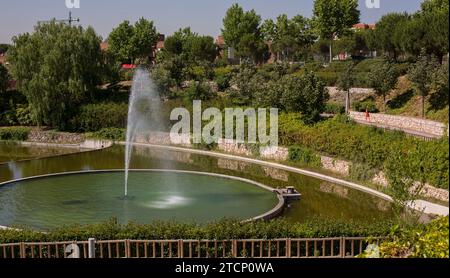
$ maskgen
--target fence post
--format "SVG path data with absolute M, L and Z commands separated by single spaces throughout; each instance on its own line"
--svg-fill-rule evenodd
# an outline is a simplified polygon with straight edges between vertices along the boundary
M 23 243 L 20 243 L 20 257 L 22 258 L 26 258 L 25 243 L 21 242 Z
M 96 242 L 95 238 L 89 238 L 88 243 L 88 258 L 95 258 L 95 240 Z
M 125 258 L 130 258 L 131 256 L 131 247 L 130 240 L 125 240 Z
M 286 244 L 286 256 L 287 258 L 291 258 L 291 239 L 289 239 L 291 238 L 287 239 Z
M 345 258 L 345 239 L 346 238 L 342 237 L 340 239 L 340 256 L 341 258 Z
M 179 240 L 178 243 L 178 257 L 180 258 L 184 258 L 184 247 L 183 240 Z
M 237 258 L 237 240 L 232 240 L 232 258 Z

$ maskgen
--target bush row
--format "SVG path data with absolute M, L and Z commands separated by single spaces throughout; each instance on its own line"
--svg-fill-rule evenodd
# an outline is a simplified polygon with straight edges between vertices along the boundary
M 316 153 L 311 150 L 304 147 L 297 146 L 293 146 L 289 148 L 289 153 L 288 160 L 292 162 L 296 162 L 310 166 L 317 167 L 321 167 L 321 158 Z
M 404 229 L 398 228 L 393 231 L 393 236 L 392 240 L 384 242 L 380 245 L 380 257 L 389 258 L 449 258 L 449 217 L 444 217 L 433 220 L 429 225 Z
M 101 139 L 117 141 L 125 141 L 126 139 L 126 130 L 121 128 L 106 128 L 99 130 L 99 131 L 88 134 L 89 139 L 90 138 L 97 139 Z
M 8 127 L 4 128 L 0 128 L 0 140 L 22 141 L 23 141 L 27 140 L 29 132 L 30 132 L 30 128 L 22 127 Z
M 101 224 L 81 226 L 77 225 L 64 227 L 44 233 L 28 230 L 0 230 L 0 243 L 28 242 L 79 241 L 94 237 L 98 240 L 131 239 L 160 240 L 169 239 L 215 239 L 219 240 L 234 239 L 263 239 L 286 238 L 315 238 L 338 237 L 344 236 L 353 237 L 387 236 L 390 232 L 393 225 L 391 221 L 364 224 L 349 221 L 324 219 L 307 221 L 303 223 L 291 223 L 282 219 L 278 219 L 266 222 L 262 221 L 245 223 L 235 220 L 226 219 L 204 225 L 194 224 L 186 224 L 174 222 L 155 222 L 151 224 L 142 224 L 130 223 L 126 225 L 119 224 L 114 218 L 109 221 Z
M 449 150 L 448 137 L 440 140 L 426 141 L 406 136 L 400 132 L 385 131 L 378 128 L 358 125 L 352 122 L 345 116 L 338 116 L 334 119 L 323 121 L 313 126 L 309 126 L 302 123 L 298 114 L 282 114 L 279 119 L 280 137 L 280 144 L 287 146 L 298 145 L 314 151 L 358 163 L 366 164 L 368 168 L 376 170 L 388 170 L 388 176 L 400 175 L 404 173 L 421 173 L 420 180 L 435 186 L 448 189 L 449 177 Z M 387 165 L 396 165 L 396 167 L 387 167 Z
M 298 74 L 304 73 L 306 69 L 315 71 L 318 76 L 322 78 L 325 83 L 329 86 L 335 86 L 340 76 L 345 70 L 348 65 L 354 62 L 350 61 L 338 61 L 332 63 L 326 67 L 324 67 L 315 63 L 307 64 L 304 69 L 300 70 Z M 354 86 L 357 87 L 367 88 L 370 87 L 370 70 L 378 65 L 383 61 L 380 59 L 367 59 L 357 63 L 354 68 L 355 80 Z M 405 75 L 410 64 L 406 63 L 399 63 L 394 65 L 397 72 L 401 75 Z
M 89 104 L 81 107 L 80 111 L 76 117 L 73 121 L 73 125 L 78 128 L 79 131 L 89 132 L 93 132 L 98 131 L 105 128 L 125 128 L 126 126 L 128 109 L 128 105 L 124 103 L 101 103 L 97 104 Z

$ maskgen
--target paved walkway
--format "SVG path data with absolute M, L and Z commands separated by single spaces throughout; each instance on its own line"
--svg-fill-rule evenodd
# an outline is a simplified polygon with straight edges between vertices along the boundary
M 353 119 L 355 122 L 359 124 L 373 126 L 384 129 L 398 131 L 403 131 L 405 134 L 413 136 L 422 138 L 427 140 L 438 139 L 442 137 L 434 134 L 433 134 L 410 130 L 397 127 L 378 123 L 369 122 L 369 121 Z
M 390 202 L 393 201 L 392 197 L 379 191 L 355 183 L 332 177 L 322 174 L 281 164 L 245 157 L 208 151 L 193 149 L 179 147 L 147 144 L 134 143 L 135 146 L 145 146 L 156 149 L 170 150 L 175 151 L 191 153 L 205 155 L 213 157 L 223 158 L 251 163 L 259 165 L 271 167 L 284 170 L 291 172 L 296 173 L 326 181 L 354 189 L 373 195 Z M 417 200 L 409 205 L 410 208 L 418 210 L 428 214 L 447 216 L 449 215 L 449 207 L 448 207 L 422 200 Z

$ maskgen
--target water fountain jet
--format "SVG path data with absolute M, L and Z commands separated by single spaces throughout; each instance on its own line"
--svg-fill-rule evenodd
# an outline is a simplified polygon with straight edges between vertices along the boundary
M 161 129 L 161 100 L 159 94 L 151 80 L 149 71 L 144 67 L 139 67 L 134 71 L 133 82 L 129 102 L 126 137 L 125 158 L 125 176 L 124 193 L 125 199 L 128 195 L 128 179 L 133 145 L 140 136 L 144 137 L 148 136 L 152 136 L 153 133 Z

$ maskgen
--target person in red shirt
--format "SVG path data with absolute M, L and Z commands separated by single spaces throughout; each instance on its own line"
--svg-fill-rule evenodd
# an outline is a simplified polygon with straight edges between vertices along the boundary
M 367 108 L 365 113 L 366 121 L 370 121 L 370 114 Z

